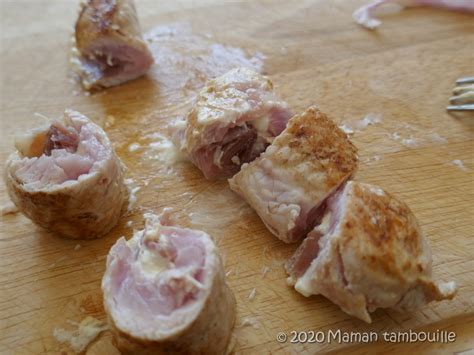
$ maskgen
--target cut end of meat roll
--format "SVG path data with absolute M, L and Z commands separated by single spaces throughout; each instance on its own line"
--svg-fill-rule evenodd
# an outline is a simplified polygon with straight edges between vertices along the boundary
M 20 211 L 37 224 L 68 238 L 96 238 L 108 232 L 117 222 L 126 198 L 126 191 L 123 180 L 121 162 L 117 157 L 104 131 L 86 117 L 76 111 L 66 110 L 62 120 L 58 120 L 17 137 L 15 144 L 17 151 L 10 156 L 6 164 L 5 179 L 10 197 Z
M 324 210 L 324 201 L 342 184 L 353 175 L 357 167 L 357 150 L 340 128 L 315 107 L 310 107 L 305 112 L 290 119 L 288 126 L 259 157 L 249 164 L 244 164 L 240 172 L 229 180 L 231 189 L 241 195 L 256 211 L 271 232 L 283 241 L 289 243 L 298 241 L 320 221 Z
M 121 237 L 110 250 L 107 260 L 107 265 L 102 284 L 105 308 L 114 332 L 116 345 L 121 352 L 138 354 L 147 353 L 159 354 L 164 353 L 203 353 L 218 354 L 225 353 L 231 334 L 235 319 L 235 298 L 225 282 L 224 270 L 215 245 L 210 237 L 204 232 L 174 226 L 168 209 L 160 216 L 145 214 L 146 222 L 144 230 L 136 232 L 129 241 Z
M 90 89 L 114 86 L 136 78 L 142 76 L 154 63 L 153 57 L 142 37 L 134 3 L 132 0 L 87 0 L 82 3 L 82 7 L 75 28 L 75 46 L 72 51 L 72 62 L 76 70 L 81 77 L 85 88 Z
M 253 160 L 270 144 L 274 137 L 281 133 L 292 115 L 285 102 L 281 101 L 273 92 L 273 85 L 268 78 L 245 68 L 236 68 L 221 76 L 209 81 L 199 94 L 195 106 L 188 114 L 184 137 L 184 146 L 191 160 L 202 172 L 207 179 L 215 179 L 221 177 L 230 177 L 239 171 L 242 164 Z
M 432 280 L 432 266 L 431 251 L 427 240 L 421 232 L 415 217 L 407 205 L 378 187 L 354 181 L 350 181 L 327 201 L 327 209 L 322 223 L 313 230 L 303 242 L 286 266 L 289 276 L 289 283 L 293 285 L 297 291 L 306 296 L 321 294 L 335 303 L 345 312 L 369 323 L 371 319 L 369 312 L 373 312 L 378 308 L 391 308 L 403 311 L 411 311 L 431 301 L 454 298 L 456 290 L 455 282 L 437 283 Z

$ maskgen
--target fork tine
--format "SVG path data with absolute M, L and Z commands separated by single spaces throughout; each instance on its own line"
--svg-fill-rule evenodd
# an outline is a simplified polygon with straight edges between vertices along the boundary
M 469 104 L 474 103 L 474 91 L 469 91 L 456 96 L 454 96 L 449 98 L 450 103 L 454 105 L 467 104 Z
M 463 78 L 458 78 L 460 79 L 456 80 L 456 84 L 458 85 L 469 84 L 474 83 L 474 77 L 465 77 Z
M 474 92 L 474 84 L 468 84 L 470 85 L 457 86 L 453 89 L 453 93 L 454 95 L 458 95 L 463 94 L 467 92 Z
M 474 111 L 474 104 L 468 104 L 464 105 L 453 105 L 447 106 L 447 110 L 452 112 L 457 111 Z

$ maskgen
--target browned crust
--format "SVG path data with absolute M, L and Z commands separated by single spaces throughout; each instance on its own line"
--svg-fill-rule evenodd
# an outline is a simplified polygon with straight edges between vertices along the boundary
M 323 171 L 327 174 L 325 184 L 329 189 L 337 186 L 345 179 L 356 171 L 358 159 L 357 154 L 357 149 L 352 143 L 347 136 L 338 126 L 316 107 L 311 106 L 304 112 L 291 118 L 286 129 L 275 141 L 273 145 L 279 148 L 287 146 L 298 154 L 293 154 L 289 157 L 281 154 L 275 154 L 274 163 L 288 167 L 295 166 L 301 163 L 308 162 L 313 166 L 313 171 Z M 307 174 L 299 174 L 295 170 L 294 175 L 301 185 L 307 184 Z
M 105 36 L 128 40 L 133 39 L 141 41 L 142 37 L 134 3 L 133 0 L 87 0 L 82 6 L 75 26 L 76 46 L 80 52 L 87 52 L 89 45 L 94 43 L 98 39 Z
M 161 340 L 153 341 L 136 338 L 118 329 L 110 316 L 106 303 L 104 301 L 104 306 L 109 317 L 109 321 L 114 335 L 114 345 L 124 354 L 172 354 L 176 353 L 183 354 L 225 354 L 230 340 L 235 321 L 235 313 L 236 303 L 235 298 L 232 292 L 225 282 L 225 278 L 223 270 L 219 263 L 220 270 L 215 276 L 212 285 L 211 291 L 205 302 L 199 316 L 185 329 L 169 338 Z
M 127 191 L 123 181 L 121 164 L 115 155 L 111 157 L 112 161 L 109 165 L 110 170 L 105 176 L 101 171 L 93 177 L 75 184 L 55 190 L 40 190 L 32 191 L 26 190 L 14 175 L 11 166 L 19 158 L 16 152 L 7 162 L 5 172 L 5 179 L 8 193 L 12 201 L 24 215 L 40 226 L 63 237 L 71 239 L 92 239 L 100 237 L 109 232 L 117 223 L 125 207 Z
M 346 205 L 349 209 L 341 222 L 341 227 L 340 231 L 342 248 L 352 250 L 352 253 L 358 254 L 361 259 L 370 270 L 396 279 L 402 283 L 407 282 L 407 275 L 422 275 L 427 271 L 428 265 L 419 261 L 425 252 L 425 245 L 423 245 L 423 236 L 417 221 L 407 204 L 385 191 L 381 194 L 374 193 L 372 189 L 377 188 L 366 184 L 352 182 L 349 187 Z

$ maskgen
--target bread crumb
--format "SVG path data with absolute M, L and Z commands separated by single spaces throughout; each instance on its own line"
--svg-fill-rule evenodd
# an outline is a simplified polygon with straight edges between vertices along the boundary
M 82 245 L 78 244 L 74 247 L 74 251 L 78 251 L 81 247 L 81 246 Z
M 89 316 L 82 320 L 77 329 L 73 331 L 69 331 L 61 328 L 55 328 L 53 331 L 53 336 L 61 343 L 68 343 L 75 352 L 78 353 L 82 352 L 88 347 L 91 342 L 95 340 L 100 333 L 108 329 L 108 325 L 104 322 Z

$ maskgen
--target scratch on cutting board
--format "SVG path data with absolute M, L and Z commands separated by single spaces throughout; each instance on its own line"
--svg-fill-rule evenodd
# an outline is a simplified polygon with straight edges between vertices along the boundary
M 248 297 L 249 300 L 251 301 L 255 299 L 256 295 L 256 288 L 253 288 L 250 293 Z

